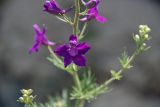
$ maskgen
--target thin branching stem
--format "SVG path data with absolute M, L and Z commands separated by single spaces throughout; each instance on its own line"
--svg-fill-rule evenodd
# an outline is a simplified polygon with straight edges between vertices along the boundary
M 85 32 L 88 24 L 86 21 L 85 24 L 84 24 L 82 29 L 79 35 L 79 40 L 83 39 L 84 35 Z
M 103 84 L 99 87 L 101 89 L 106 87 L 112 83 L 112 82 L 116 80 L 114 79 L 116 78 L 112 77 Z M 138 55 L 137 52 L 138 49 L 135 49 L 137 50 L 133 53 L 128 62 L 128 65 L 130 65 L 136 57 Z M 118 75 L 120 75 L 125 71 L 128 69 L 122 68 L 118 71 Z

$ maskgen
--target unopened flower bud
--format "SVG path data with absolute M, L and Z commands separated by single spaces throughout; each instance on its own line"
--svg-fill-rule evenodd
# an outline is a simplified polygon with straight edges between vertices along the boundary
M 143 47 L 146 47 L 146 43 L 143 43 Z
M 23 102 L 24 98 L 22 97 L 20 97 L 19 100 L 21 102 Z
M 31 95 L 33 91 L 32 89 L 27 89 L 29 90 L 23 89 L 21 90 L 22 94 Z
M 140 38 L 138 34 L 136 34 L 135 37 L 136 40 L 139 40 Z
M 144 36 L 145 39 L 148 39 L 149 37 L 148 33 L 147 35 L 146 33 Z
M 30 99 L 34 99 L 34 97 L 32 95 L 28 97 L 32 98 Z
M 23 89 L 21 91 L 22 94 L 26 94 L 27 92 L 27 90 Z
M 144 26 L 146 25 L 139 25 L 139 29 L 144 29 Z
M 152 30 L 146 25 L 140 25 L 139 27 L 139 31 L 140 35 L 143 35 L 148 33 Z
M 146 33 L 152 32 L 151 31 L 151 30 L 146 24 L 145 29 Z
M 28 95 L 32 94 L 33 90 L 31 89 L 28 90 Z
M 145 33 L 143 30 L 139 30 L 139 34 L 142 35 L 146 34 Z

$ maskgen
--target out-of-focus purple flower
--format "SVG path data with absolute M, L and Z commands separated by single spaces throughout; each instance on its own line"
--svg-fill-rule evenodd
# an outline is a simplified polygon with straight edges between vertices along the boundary
M 56 1 L 57 0 L 46 0 L 43 7 L 44 7 L 44 11 L 45 11 L 51 14 L 58 15 L 62 15 L 71 10 L 72 8 L 72 7 L 68 9 L 64 10 L 60 8 L 60 7 Z
M 86 2 L 83 0 L 80 1 L 88 8 L 92 8 L 97 6 L 98 5 L 100 1 L 98 0 L 90 0 L 87 2 Z
M 83 56 L 89 51 L 90 47 L 86 42 L 78 43 L 77 37 L 75 35 L 71 35 L 69 39 L 70 43 L 69 45 L 63 44 L 65 45 L 61 45 L 56 48 L 54 52 L 59 56 L 64 57 L 64 66 L 66 67 L 73 62 L 74 63 L 79 66 L 83 67 L 86 66 L 86 58 Z
M 99 2 L 99 0 L 91 0 L 87 3 L 86 3 L 82 0 L 85 4 L 83 4 L 87 6 L 88 7 L 86 8 L 91 7 L 93 8 L 89 8 L 85 16 L 86 17 L 84 17 L 81 19 L 79 20 L 85 22 L 87 21 L 91 21 L 89 20 L 96 19 L 98 22 L 103 23 L 104 23 L 108 20 L 106 18 L 100 15 L 99 14 L 98 8 Z M 92 3 L 92 7 L 91 5 Z
M 55 44 L 55 43 L 48 40 L 45 33 L 46 33 L 46 29 L 44 25 L 43 28 L 42 32 L 41 30 L 37 24 L 34 24 L 33 27 L 35 31 L 35 40 L 33 45 L 30 49 L 29 52 L 30 54 L 34 52 L 38 52 L 39 49 L 41 45 L 50 46 L 56 45 Z

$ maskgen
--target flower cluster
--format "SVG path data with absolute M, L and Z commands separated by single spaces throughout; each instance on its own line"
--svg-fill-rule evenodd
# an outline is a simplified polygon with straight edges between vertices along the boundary
M 138 49 L 139 49 L 138 52 L 142 52 L 147 50 L 151 47 L 149 47 L 146 45 L 146 41 L 147 41 L 151 38 L 148 33 L 152 32 L 151 31 L 151 29 L 146 25 L 140 25 L 139 28 L 139 34 L 134 35 L 134 37 L 133 37 Z
M 35 31 L 35 40 L 33 46 L 30 48 L 29 53 L 38 52 L 41 45 L 46 46 L 54 46 L 55 48 L 55 50 L 53 50 L 57 56 L 63 57 L 64 65 L 66 67 L 72 63 L 72 62 L 78 66 L 82 67 L 86 66 L 86 59 L 84 55 L 87 53 L 90 48 L 90 47 L 86 42 L 78 43 L 78 36 L 80 35 L 72 34 L 69 38 L 70 43 L 69 45 L 65 45 L 67 44 L 57 46 L 55 42 L 52 42 L 47 39 L 46 34 L 46 28 L 44 25 L 42 31 L 40 28 L 37 24 L 34 24 L 33 27 Z M 77 21 L 85 22 L 90 21 L 95 18 L 98 22 L 102 23 L 106 22 L 106 18 L 103 18 L 105 17 L 99 15 L 98 7 L 100 2 L 100 0 L 90 0 L 87 2 L 86 2 L 83 0 L 81 0 L 81 3 L 86 7 L 86 11 L 87 11 L 82 17 L 82 18 L 79 17 Z M 42 10 L 53 15 L 59 16 L 63 16 L 68 12 L 73 9 L 73 6 L 68 8 L 69 9 L 61 9 L 61 8 L 57 2 L 56 0 L 46 0 L 44 3 L 43 7 L 44 9 Z
M 20 97 L 17 101 L 21 103 L 24 103 L 26 105 L 32 104 L 32 103 L 36 96 L 34 96 L 32 95 L 33 91 L 32 89 L 22 89 L 21 92 L 22 93 L 22 97 Z

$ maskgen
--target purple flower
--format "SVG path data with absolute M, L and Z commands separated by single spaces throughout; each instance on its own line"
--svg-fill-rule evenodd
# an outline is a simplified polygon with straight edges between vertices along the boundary
M 87 2 L 86 2 L 83 0 L 80 1 L 89 9 L 90 8 L 96 7 L 99 3 L 101 1 L 97 0 L 90 0 Z
M 62 15 L 71 10 L 72 8 L 72 7 L 66 10 L 63 10 L 61 9 L 56 1 L 57 0 L 49 0 L 45 1 L 44 7 L 44 11 L 45 11 L 51 14 L 58 15 Z
M 84 53 L 85 54 L 89 51 L 90 47 L 87 43 L 83 42 L 82 43 L 78 43 L 77 37 L 75 35 L 71 35 L 69 39 L 70 43 L 69 45 L 63 44 L 65 45 L 61 45 L 56 48 L 54 52 L 59 56 L 64 57 L 64 66 L 66 67 L 73 62 L 74 63 L 79 66 L 83 67 L 86 66 L 86 58 L 84 57 Z
M 100 15 L 99 14 L 98 8 L 99 2 L 99 0 L 90 0 L 89 2 L 85 4 L 87 7 L 91 5 L 89 4 L 93 2 L 94 3 L 95 1 L 95 5 L 93 6 L 91 7 L 93 8 L 89 8 L 84 18 L 80 19 L 80 21 L 86 22 L 87 21 L 91 21 L 89 20 L 96 19 L 98 22 L 103 23 L 104 23 L 108 20 L 106 18 Z
M 33 27 L 35 31 L 35 39 L 34 43 L 32 47 L 29 51 L 30 54 L 34 52 L 38 52 L 39 49 L 41 45 L 50 46 L 56 45 L 55 44 L 55 43 L 48 40 L 45 33 L 46 33 L 46 29 L 43 25 L 43 29 L 41 32 L 41 30 L 37 24 L 34 24 Z

